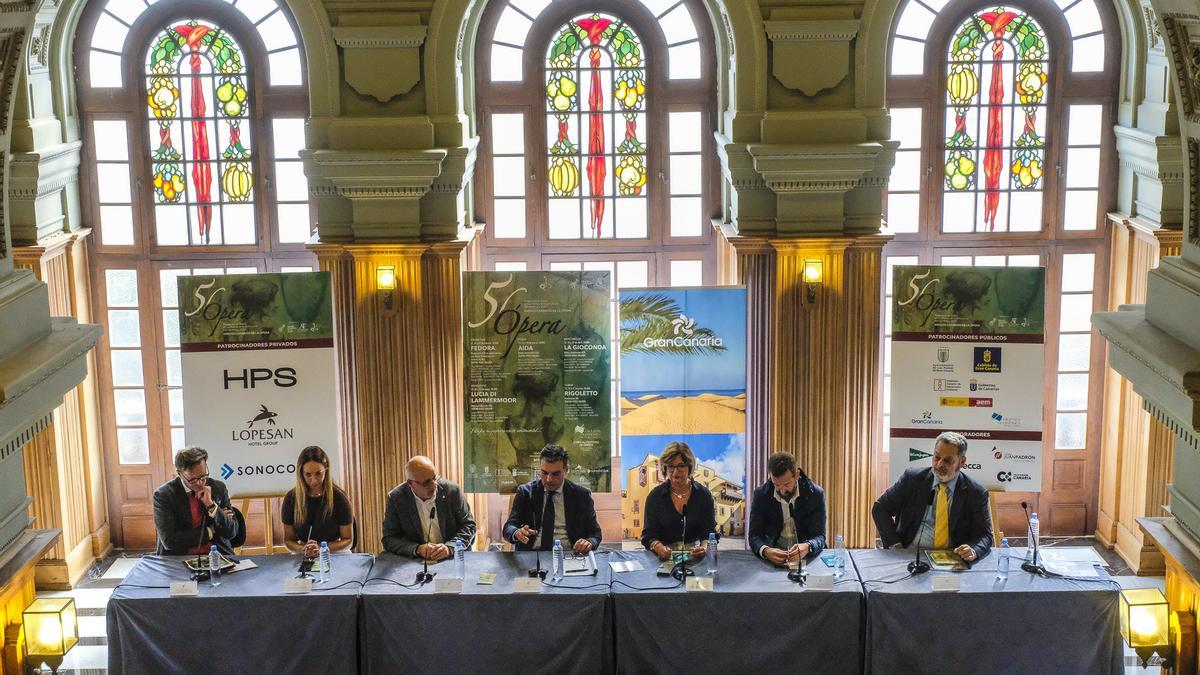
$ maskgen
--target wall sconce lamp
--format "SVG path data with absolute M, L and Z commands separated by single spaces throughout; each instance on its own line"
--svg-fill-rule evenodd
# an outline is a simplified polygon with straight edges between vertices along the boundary
M 819 259 L 810 259 L 804 261 L 803 272 L 804 281 L 806 285 L 806 297 L 809 304 L 815 303 L 816 299 L 817 290 L 821 285 L 823 281 L 823 261 Z
M 1152 656 L 1156 654 L 1160 657 L 1164 669 L 1170 668 L 1174 651 L 1170 632 L 1171 622 L 1167 600 L 1157 588 L 1140 588 L 1136 589 L 1123 589 L 1120 593 L 1120 613 L 1122 637 L 1129 646 L 1135 650 L 1144 668 Z
M 35 600 L 23 611 L 23 623 L 25 631 L 26 672 L 33 672 L 44 663 L 50 666 L 52 672 L 56 673 L 63 661 L 65 656 L 78 641 L 78 634 L 76 610 L 73 598 L 40 598 Z
M 394 293 L 396 286 L 396 275 L 394 266 L 389 265 L 376 267 L 376 276 L 377 290 L 381 293 L 385 309 L 390 311 L 393 307 Z

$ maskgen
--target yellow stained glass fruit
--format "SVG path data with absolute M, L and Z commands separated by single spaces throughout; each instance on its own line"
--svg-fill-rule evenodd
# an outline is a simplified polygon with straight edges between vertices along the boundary
M 548 179 L 554 196 L 569 196 L 574 192 L 579 183 L 579 169 L 571 159 L 556 157 L 551 160 Z
M 576 84 L 572 79 L 567 76 L 562 76 L 559 80 L 559 90 L 562 95 L 569 97 L 573 96 L 576 91 Z
M 968 183 L 967 177 L 959 173 L 956 173 L 951 177 L 950 182 L 953 189 L 958 190 L 962 190 L 966 188 Z
M 222 188 L 229 199 L 236 202 L 243 202 L 249 199 L 252 186 L 252 176 L 249 165 L 244 162 L 236 162 L 229 165 L 223 173 L 221 182 Z
M 947 78 L 947 90 L 953 103 L 964 104 L 973 100 L 978 90 L 978 79 L 973 69 L 960 65 L 955 65 Z
M 1027 167 L 1023 167 L 1019 173 L 1019 181 L 1022 186 L 1028 187 L 1032 184 L 1033 180 L 1032 176 L 1029 169 Z
M 975 166 L 975 164 L 973 160 L 966 156 L 961 156 L 958 161 L 958 171 L 964 175 L 969 175 L 973 173 Z
M 1029 170 L 1032 177 L 1036 179 L 1036 178 L 1040 178 L 1043 174 L 1043 170 L 1041 164 L 1038 160 L 1033 160 L 1030 164 Z

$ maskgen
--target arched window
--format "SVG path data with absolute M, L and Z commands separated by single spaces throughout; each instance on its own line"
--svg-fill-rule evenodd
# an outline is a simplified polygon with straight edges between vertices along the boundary
M 985 4 L 972 0 L 909 0 L 898 9 L 889 52 L 888 98 L 894 139 L 900 142 L 888 191 L 885 220 L 896 238 L 885 248 L 886 264 L 1006 265 L 1044 265 L 1047 269 L 1047 312 L 1043 484 L 1039 500 L 1048 532 L 1089 534 L 1095 527 L 1094 471 L 1098 457 L 1104 348 L 1090 329 L 1089 314 L 1104 309 L 1107 261 L 1106 214 L 1115 203 L 1116 165 L 1112 128 L 1116 111 L 1117 24 L 1111 6 L 1094 0 L 1033 0 L 1016 4 Z M 885 335 L 884 437 L 889 421 L 890 335 Z M 1001 526 L 1016 524 L 1014 508 L 1001 499 Z M 885 280 L 885 332 L 890 324 L 891 274 Z
M 611 269 L 621 286 L 715 283 L 715 243 L 709 220 L 720 210 L 713 133 L 716 124 L 712 37 L 701 6 L 689 0 L 605 0 L 601 2 L 514 0 L 494 3 L 485 10 L 476 49 L 476 110 L 481 145 L 476 174 L 475 213 L 485 224 L 484 247 L 487 267 L 502 269 Z
M 120 545 L 146 548 L 154 543 L 153 522 L 147 517 L 149 491 L 170 476 L 173 451 L 183 445 L 183 414 L 175 278 L 191 273 L 311 270 L 314 258 L 304 247 L 314 228 L 301 161 L 307 105 L 301 50 L 291 18 L 272 0 L 241 0 L 234 4 L 212 0 L 95 0 L 85 9 L 77 34 L 76 65 L 83 151 L 81 202 L 83 222 L 97 230 L 92 240 L 93 307 L 106 332 L 97 354 L 101 386 L 102 438 L 115 506 L 114 536 Z

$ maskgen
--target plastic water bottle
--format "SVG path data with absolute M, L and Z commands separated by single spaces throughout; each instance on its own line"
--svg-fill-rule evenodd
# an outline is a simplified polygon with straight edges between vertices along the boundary
M 833 575 L 836 578 L 840 578 L 845 574 L 846 560 L 846 553 L 844 545 L 844 540 L 843 536 L 839 534 L 835 540 L 835 549 L 834 553 L 835 559 L 835 567 Z
M 220 567 L 221 557 L 215 545 L 211 545 L 209 553 L 209 574 L 210 585 L 214 587 L 221 585 L 220 576 Z
M 455 577 L 461 580 L 465 578 L 465 548 L 461 540 L 455 538 L 454 545 L 455 571 Z
M 1029 523 L 1028 538 L 1026 555 L 1025 559 L 1029 562 L 1033 562 L 1034 550 L 1038 547 L 1038 543 L 1040 535 L 1040 525 L 1037 513 L 1033 512 L 1030 518 Z
M 718 569 L 717 546 L 717 536 L 715 532 L 710 532 L 708 538 L 706 551 L 706 555 L 709 560 L 708 566 L 710 575 L 716 576 Z
M 553 561 L 552 580 L 558 580 L 563 578 L 565 565 L 564 556 L 564 550 L 560 540 L 555 540 L 553 548 Z
M 326 541 L 320 542 L 319 559 L 320 574 L 319 578 L 321 583 L 331 580 L 332 576 L 331 569 L 331 552 Z
M 997 579 L 1003 581 L 1007 580 L 1010 566 L 1010 554 L 1008 538 L 1002 538 L 998 553 L 997 564 Z

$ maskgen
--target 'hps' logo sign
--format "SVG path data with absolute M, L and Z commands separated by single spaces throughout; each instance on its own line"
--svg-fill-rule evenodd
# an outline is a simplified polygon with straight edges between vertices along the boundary
M 220 472 L 223 480 L 227 480 L 234 474 L 234 470 L 231 466 L 226 463 L 221 466 Z
M 673 332 L 676 336 L 682 334 L 686 336 L 691 336 L 694 332 L 695 320 L 682 314 L 672 320 Z

